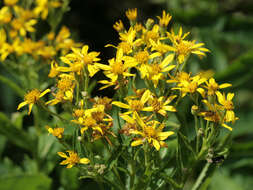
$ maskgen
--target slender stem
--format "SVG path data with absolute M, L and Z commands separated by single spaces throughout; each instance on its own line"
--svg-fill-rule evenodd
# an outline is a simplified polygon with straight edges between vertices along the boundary
M 198 123 L 198 119 L 196 115 L 194 115 L 195 125 L 196 139 L 196 153 L 198 153 L 199 149 L 199 136 L 198 132 L 199 128 Z
M 99 188 L 100 190 L 104 190 L 104 187 L 102 183 L 101 182 L 101 178 L 100 180 L 99 175 L 96 180 L 97 184 L 98 182 Z
M 114 165 L 112 169 L 112 170 L 114 174 L 117 178 L 118 179 L 121 186 L 121 190 L 122 188 L 124 190 L 125 188 L 125 186 L 121 179 L 121 178 L 116 168 L 115 167 Z
M 44 101 L 43 103 L 40 99 L 38 103 L 39 105 L 40 106 L 46 111 L 52 115 L 56 116 L 57 117 L 63 121 L 65 122 L 69 122 L 69 120 L 67 120 L 62 117 L 56 113 L 55 113 L 50 110 L 45 106 Z
M 162 173 L 161 176 L 166 182 L 170 184 L 174 187 L 180 189 L 184 188 L 183 187 L 183 184 L 179 184 L 171 178 L 167 176 L 167 175 Z
M 130 177 L 130 188 L 133 189 L 135 178 L 136 173 L 135 168 L 135 162 L 132 158 L 130 165 L 131 163 L 131 167 L 132 171 Z
M 212 163 L 207 162 L 203 169 L 202 170 L 198 178 L 192 188 L 192 190 L 197 190 L 202 183 L 202 182 L 205 177 L 209 167 L 211 164 Z

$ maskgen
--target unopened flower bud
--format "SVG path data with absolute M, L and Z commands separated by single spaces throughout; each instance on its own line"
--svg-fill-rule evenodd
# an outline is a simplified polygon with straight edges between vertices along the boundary
M 154 22 L 154 20 L 149 18 L 146 23 L 146 28 L 149 30 L 151 30 L 153 26 Z
M 193 105 L 191 108 L 191 112 L 193 115 L 197 115 L 199 111 L 199 107 L 197 105 Z
M 81 94 L 83 98 L 87 98 L 88 96 L 88 92 L 84 91 L 82 91 Z
M 204 131 L 201 127 L 198 131 L 198 135 L 197 133 L 198 136 L 203 136 L 204 135 Z

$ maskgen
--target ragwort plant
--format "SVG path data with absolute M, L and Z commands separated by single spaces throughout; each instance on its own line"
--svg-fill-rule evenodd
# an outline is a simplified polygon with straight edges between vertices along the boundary
M 176 31 L 168 27 L 173 16 L 163 11 L 162 16 L 157 16 L 158 24 L 153 19 L 149 19 L 143 24 L 137 21 L 137 9 L 130 9 L 126 11 L 126 15 L 129 20 L 130 27 L 126 28 L 120 19 L 112 27 L 119 32 L 120 43 L 116 45 L 108 44 L 107 48 L 115 48 L 116 56 L 108 60 L 108 64 L 101 63 L 100 53 L 90 50 L 88 46 L 73 41 L 67 28 L 63 27 L 56 36 L 54 30 L 38 41 L 33 39 L 34 26 L 37 18 L 46 19 L 51 8 L 62 7 L 62 2 L 36 0 L 34 11 L 26 10 L 16 4 L 18 1 L 5 0 L 5 5 L 0 11 L 1 32 L 0 51 L 2 61 L 15 61 L 15 57 L 23 56 L 27 60 L 34 63 L 39 61 L 48 63 L 51 67 L 48 76 L 47 86 L 33 87 L 24 96 L 24 101 L 19 104 L 17 110 L 28 105 L 28 115 L 33 113 L 33 106 L 38 105 L 39 110 L 43 110 L 59 120 L 56 126 L 46 126 L 48 133 L 53 135 L 63 146 L 62 152 L 56 153 L 63 159 L 60 163 L 68 168 L 77 167 L 80 172 L 80 179 L 91 178 L 96 181 L 101 189 L 107 188 L 116 189 L 181 189 L 185 188 L 198 189 L 212 173 L 217 166 L 217 162 L 226 158 L 228 153 L 230 135 L 232 130 L 231 125 L 239 118 L 235 116 L 233 102 L 234 93 L 226 93 L 222 90 L 232 85 L 227 83 L 218 84 L 213 77 L 204 72 L 194 74 L 186 71 L 190 56 L 194 54 L 201 58 L 210 52 L 204 45 L 187 39 L 190 33 L 184 33 L 181 27 Z M 115 91 L 113 98 L 103 97 L 90 97 L 93 85 L 91 79 L 99 71 L 104 73 L 106 79 L 98 81 L 101 90 L 106 88 L 113 87 Z M 42 101 L 46 93 L 50 100 Z M 31 38 L 26 37 L 31 34 Z

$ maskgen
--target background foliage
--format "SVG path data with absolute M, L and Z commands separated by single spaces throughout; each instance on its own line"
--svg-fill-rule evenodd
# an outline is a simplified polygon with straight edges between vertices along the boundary
M 113 48 L 104 48 L 105 44 L 111 43 L 115 44 L 117 40 L 117 32 L 113 30 L 112 25 L 119 19 L 124 19 L 124 11 L 128 8 L 138 7 L 139 16 L 141 20 L 161 14 L 163 8 L 173 15 L 173 23 L 174 27 L 182 26 L 185 31 L 191 31 L 191 37 L 205 43 L 207 48 L 211 50 L 211 54 L 197 63 L 195 59 L 190 60 L 192 64 L 190 69 L 194 72 L 204 69 L 212 69 L 215 73 L 215 78 L 220 82 L 228 82 L 233 84 L 232 90 L 236 95 L 236 106 L 235 110 L 240 119 L 236 123 L 232 134 L 233 142 L 229 155 L 210 179 L 200 188 L 204 188 L 210 183 L 209 190 L 218 190 L 246 190 L 252 188 L 253 168 L 253 131 L 252 127 L 253 121 L 253 88 L 252 84 L 253 70 L 253 2 L 249 0 L 194 0 L 145 0 L 141 1 L 133 0 L 124 1 L 110 0 L 98 0 L 92 1 L 72 0 L 69 5 L 70 9 L 64 16 L 61 24 L 70 27 L 76 39 L 89 45 L 93 50 L 102 52 L 101 56 L 104 62 L 113 55 Z M 25 116 L 24 112 L 17 114 L 16 109 L 18 103 L 22 101 L 21 97 L 6 85 L 4 81 L 0 79 L 0 89 L 4 89 L 0 98 L 0 174 L 0 189 L 6 190 L 13 189 L 17 190 L 21 189 L 34 190 L 40 189 L 45 190 L 49 189 L 70 190 L 96 188 L 96 183 L 90 180 L 78 180 L 78 171 L 74 168 L 67 170 L 58 165 L 60 158 L 54 155 L 60 147 L 53 137 L 43 133 L 37 140 L 33 126 L 34 118 Z M 98 91 L 99 85 L 93 90 L 93 95 L 113 95 L 112 89 Z M 0 74 L 15 81 L 8 71 L 0 64 Z M 101 79 L 103 74 L 98 74 L 96 79 Z M 36 155 L 32 150 L 37 150 Z

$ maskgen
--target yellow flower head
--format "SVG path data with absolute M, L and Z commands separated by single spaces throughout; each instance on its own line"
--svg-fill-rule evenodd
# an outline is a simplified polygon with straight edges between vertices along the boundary
M 137 17 L 137 8 L 133 8 L 135 9 L 129 9 L 126 11 L 126 15 L 129 20 L 131 21 L 135 21 Z
M 139 138 L 136 138 L 131 144 L 131 146 L 137 146 L 145 143 L 146 142 L 147 142 L 155 147 L 156 150 L 159 151 L 161 147 L 165 147 L 166 145 L 167 144 L 163 141 L 165 140 L 170 136 L 174 134 L 174 132 L 170 131 L 163 132 L 164 125 L 156 121 L 153 121 L 145 123 L 144 122 L 137 113 L 136 111 L 134 114 L 134 116 L 136 123 L 142 128 L 139 130 L 131 130 L 130 133 L 133 134 L 143 136 Z
M 56 8 L 61 6 L 61 3 L 59 1 L 43 0 L 36 0 L 36 6 L 34 10 L 34 12 L 37 16 L 41 15 L 41 17 L 44 21 L 47 18 L 48 14 L 50 8 Z
M 44 46 L 44 47 L 38 50 L 37 53 L 39 55 L 45 59 L 52 59 L 56 54 L 55 48 L 52 46 Z
M 169 104 L 176 98 L 176 94 L 175 96 L 171 96 L 164 101 L 164 97 L 163 96 L 158 98 L 156 97 L 152 97 L 149 102 L 150 106 L 151 104 L 150 108 L 153 110 L 150 110 L 160 114 L 164 116 L 166 116 L 166 111 L 175 112 L 176 112 L 176 110 L 174 106 L 168 105 Z
M 225 112 L 225 120 L 226 122 L 230 122 L 234 123 L 234 122 L 239 119 L 235 116 L 234 110 L 233 112 L 234 109 L 234 106 L 232 100 L 234 96 L 234 93 L 228 93 L 226 97 L 225 94 L 221 94 L 218 90 L 216 93 L 216 94 L 218 98 L 218 102 L 222 105 L 222 109 L 225 110 L 226 114 Z
M 18 106 L 17 110 L 18 110 L 28 104 L 29 106 L 28 116 L 29 115 L 30 115 L 32 108 L 35 103 L 37 103 L 38 100 L 46 94 L 50 92 L 50 89 L 46 89 L 45 91 L 41 92 L 37 89 L 33 89 L 24 96 L 24 102 L 20 103 Z
M 161 63 L 154 61 L 154 63 L 146 65 L 147 66 L 141 67 L 139 69 L 143 78 L 146 77 L 153 82 L 154 86 L 157 87 L 159 80 L 163 80 L 166 75 L 164 74 L 172 70 L 175 66 L 176 65 L 170 65 L 174 58 L 174 54 L 170 54 L 163 59 Z
M 51 67 L 50 72 L 48 75 L 49 78 L 53 78 L 57 76 L 59 73 L 58 69 L 57 71 L 58 65 L 56 62 L 56 61 L 53 60 L 51 63 Z
M 148 62 L 149 58 L 150 55 L 149 55 L 148 51 L 144 50 L 145 51 L 140 51 L 136 54 L 134 55 L 136 56 L 134 56 L 137 62 L 141 64 L 146 64 Z
M 171 15 L 170 17 L 170 14 L 165 12 L 163 9 L 163 12 L 162 17 L 158 16 L 157 17 L 159 20 L 159 25 L 163 27 L 167 27 L 167 26 L 169 23 L 172 17 Z
M 98 57 L 100 53 L 98 52 L 93 51 L 88 53 L 88 51 L 89 47 L 86 45 L 81 48 L 83 49 L 76 48 L 72 48 L 73 53 L 68 54 L 60 59 L 65 63 L 69 65 L 69 67 L 59 67 L 58 70 L 62 72 L 74 72 L 78 74 L 79 75 L 83 72 L 83 68 L 86 67 L 87 67 L 89 74 L 90 78 L 91 77 L 94 75 L 99 71 L 99 67 L 97 65 L 98 63 L 96 62 L 100 61 L 100 57 L 99 59 Z
M 159 25 L 155 24 L 152 28 L 151 30 L 143 29 L 142 40 L 147 46 L 148 47 L 152 46 L 151 45 L 151 44 L 150 40 L 154 40 L 152 41 L 157 42 L 157 39 L 158 41 L 160 37 L 159 30 Z
M 49 133 L 56 137 L 60 139 L 63 137 L 64 129 L 65 128 L 52 128 L 48 126 L 46 126 L 47 129 Z
M 231 131 L 232 131 L 232 128 L 228 126 L 225 122 L 230 122 L 225 120 L 227 119 L 225 118 L 224 117 L 221 108 L 219 105 L 210 103 L 209 101 L 204 99 L 204 100 L 201 101 L 206 105 L 208 109 L 207 111 L 203 111 L 197 114 L 199 115 L 203 117 L 204 117 L 205 120 L 220 124 L 222 127 L 226 128 Z
M 67 165 L 67 168 L 72 168 L 74 165 L 79 164 L 89 164 L 90 162 L 91 161 L 87 158 L 80 158 L 77 153 L 71 150 L 67 150 L 69 151 L 65 151 L 69 154 L 67 156 L 67 154 L 63 152 L 58 152 L 57 154 L 61 157 L 66 159 L 59 164 L 61 165 Z
M 12 17 L 12 15 L 9 7 L 5 6 L 1 8 L 0 11 L 0 24 L 3 23 L 5 24 L 10 22 Z
M 112 108 L 112 99 L 111 99 L 107 97 L 95 97 L 89 100 L 93 103 L 93 107 L 95 108 L 101 105 L 103 105 L 105 108 L 105 110 L 111 110 Z
M 121 20 L 120 20 L 114 24 L 113 27 L 117 32 L 122 32 L 124 30 L 124 26 Z
M 176 89 L 181 91 L 181 96 L 183 97 L 188 93 L 192 94 L 196 92 L 199 92 L 203 97 L 205 92 L 204 89 L 199 86 L 206 81 L 206 78 L 202 78 L 198 75 L 195 76 L 190 79 L 190 81 L 184 80 L 177 84 L 177 87 L 171 89 L 174 89 L 172 90 Z
M 62 91 L 65 92 L 69 90 L 73 90 L 75 86 L 75 79 L 74 75 L 68 74 L 61 74 L 60 77 L 61 78 L 58 82 L 57 84 L 57 88 Z
M 7 6 L 11 6 L 15 5 L 18 1 L 19 0 L 4 0 L 4 4 Z
M 129 69 L 137 65 L 139 63 L 136 63 L 134 58 L 128 56 L 124 56 L 123 51 L 122 49 L 117 49 L 116 57 L 109 60 L 109 65 L 99 64 L 98 65 L 100 69 L 104 70 L 104 74 L 114 82 L 118 80 L 119 76 L 123 78 L 124 78 L 131 76 L 135 76 L 129 72 Z
M 126 99 L 128 100 L 128 104 L 126 104 L 121 102 L 115 101 L 112 102 L 112 104 L 122 108 L 128 109 L 130 111 L 123 113 L 126 114 L 130 114 L 134 112 L 146 111 L 150 111 L 150 109 L 146 109 L 145 107 L 145 103 L 149 100 L 150 97 L 151 99 L 151 92 L 148 90 L 146 90 L 143 94 L 141 98 L 138 100 Z
M 209 52 L 209 50 L 207 48 L 201 47 L 205 44 L 203 43 L 197 43 L 196 45 L 195 41 L 190 41 L 184 40 L 189 34 L 189 32 L 184 34 L 183 36 L 183 33 L 182 29 L 180 26 L 179 32 L 176 36 L 173 31 L 170 34 L 168 31 L 167 35 L 170 40 L 172 43 L 174 48 L 176 49 L 172 50 L 176 52 L 178 61 L 180 64 L 183 63 L 190 53 L 197 54 L 195 55 L 201 56 L 205 56 L 205 52 Z
M 217 83 L 216 82 L 214 78 L 210 78 L 209 81 L 205 81 L 206 86 L 203 86 L 209 91 L 207 92 L 208 96 L 216 95 L 214 94 L 220 89 L 226 88 L 232 86 L 231 84 L 227 83 L 222 84 L 220 85 Z

